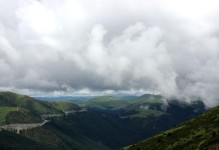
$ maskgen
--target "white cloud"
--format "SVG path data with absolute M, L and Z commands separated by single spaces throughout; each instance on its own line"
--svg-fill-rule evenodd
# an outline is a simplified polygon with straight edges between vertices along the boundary
M 182 96 L 186 97 L 195 96 L 201 96 L 205 101 L 205 103 L 211 106 L 218 103 L 218 99 L 219 79 L 218 75 L 219 67 L 219 40 L 218 15 L 219 2 L 212 0 L 204 0 L 200 1 L 192 0 L 177 1 L 171 0 L 157 0 L 153 1 L 145 0 L 136 0 L 138 1 L 124 0 L 119 1 L 113 0 L 109 1 L 97 0 L 85 1 L 71 0 L 44 0 L 38 1 L 34 0 L 26 1 L 22 0 L 14 2 L 4 0 L 0 0 L 0 84 L 3 89 L 10 89 L 14 91 L 21 91 L 32 94 L 37 93 L 62 93 L 62 94 L 74 92 L 97 93 L 114 93 L 131 91 L 129 93 L 142 93 L 146 91 L 159 92 L 167 97 L 176 96 Z

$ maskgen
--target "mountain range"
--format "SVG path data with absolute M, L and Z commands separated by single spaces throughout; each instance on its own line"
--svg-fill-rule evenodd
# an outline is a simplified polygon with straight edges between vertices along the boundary
M 64 149 L 85 150 L 116 150 L 144 139 L 150 137 L 175 126 L 206 111 L 205 107 L 201 100 L 195 97 L 190 104 L 178 99 L 166 99 L 160 95 L 145 94 L 139 97 L 127 98 L 108 96 L 95 97 L 84 100 L 70 100 L 72 99 L 55 101 L 38 100 L 31 97 L 10 92 L 0 92 L 0 149 L 47 149 L 60 150 Z M 12 125 L 29 126 L 18 131 L 11 127 Z M 32 123 L 37 123 L 40 125 L 29 127 Z M 132 146 L 127 147 L 132 149 Z

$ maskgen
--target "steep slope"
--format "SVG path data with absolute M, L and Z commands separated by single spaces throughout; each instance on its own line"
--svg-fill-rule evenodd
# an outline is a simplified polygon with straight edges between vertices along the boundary
M 131 145 L 127 147 L 123 148 L 123 150 L 142 150 L 144 149 L 151 150 L 176 149 L 183 149 L 187 150 L 200 149 L 200 150 L 205 149 L 213 150 L 214 149 L 219 149 L 219 106 L 209 110 L 201 115 L 192 119 L 173 128 L 157 135 L 140 142 L 136 144 Z

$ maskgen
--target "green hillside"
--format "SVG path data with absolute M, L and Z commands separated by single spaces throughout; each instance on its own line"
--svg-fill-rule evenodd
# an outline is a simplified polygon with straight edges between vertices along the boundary
M 9 112 L 6 116 L 6 124 L 21 123 L 38 123 L 42 122 L 42 120 L 40 116 L 40 115 L 37 114 L 28 110 L 28 109 L 21 108 L 17 111 L 13 111 Z
M 49 104 L 53 107 L 59 110 L 64 111 L 76 110 L 80 110 L 82 108 L 77 105 L 71 102 L 61 101 L 51 101 L 53 102 L 48 102 L 48 104 Z
M 131 103 L 131 100 L 129 99 L 115 97 L 109 96 L 99 96 L 101 97 L 96 97 L 85 101 L 81 104 L 79 105 L 86 107 L 95 109 L 108 110 L 112 110 L 119 109 L 126 106 Z
M 184 120 L 188 117 L 185 116 L 192 115 L 189 117 L 191 117 L 195 116 L 190 114 L 193 114 L 203 112 L 205 108 L 203 104 L 200 100 L 194 99 L 191 104 L 182 101 L 176 100 L 166 100 L 163 96 L 159 95 L 149 94 L 145 94 L 139 97 L 130 99 L 126 98 L 121 98 L 109 96 L 103 96 L 97 97 L 80 102 L 80 106 L 85 107 L 91 110 L 100 112 L 115 114 L 119 115 L 122 118 L 141 118 L 158 117 L 166 115 L 172 115 L 176 117 L 176 119 L 181 116 L 183 116 L 178 120 Z M 175 115 L 176 112 L 181 112 L 176 115 Z M 183 114 L 186 113 L 186 115 Z
M 94 98 L 83 102 L 84 106 L 86 104 L 87 111 L 76 111 L 82 108 L 72 102 L 58 101 L 44 101 L 36 100 L 30 97 L 8 92 L 0 92 L 0 116 L 2 124 L 42 122 L 41 117 L 42 114 L 63 114 L 67 111 L 76 110 L 71 114 L 63 116 L 61 115 L 50 117 L 47 123 L 40 127 L 20 131 L 20 135 L 10 132 L 0 131 L 0 149 L 25 149 L 17 139 L 21 138 L 28 149 L 31 144 L 35 145 L 37 150 L 48 147 L 54 150 L 111 150 L 116 150 L 130 144 L 152 136 L 162 131 L 169 129 L 174 125 L 198 115 L 205 110 L 202 102 L 196 101 L 190 104 L 171 100 L 168 105 L 163 102 L 163 97 L 156 95 L 144 95 L 138 98 L 129 99 L 117 98 L 107 96 Z M 15 140 L 8 143 L 10 136 Z M 15 146 L 11 148 L 14 144 Z
M 16 112 L 17 111 L 17 107 L 8 107 L 2 106 L 4 107 L 0 107 L 0 125 L 3 124 L 7 123 L 6 122 L 6 116 L 11 112 Z
M 145 94 L 139 97 L 135 98 L 136 103 L 146 103 L 144 102 L 151 103 L 162 103 L 164 98 L 160 95 L 158 93 L 157 95 L 151 94 Z
M 123 112 L 119 115 L 122 117 L 127 118 L 140 118 L 145 117 L 143 118 L 153 117 L 157 117 L 165 115 L 170 115 L 176 117 L 176 119 L 179 118 L 179 120 L 183 120 L 189 116 L 194 118 L 195 114 L 197 114 L 201 113 L 205 111 L 205 107 L 203 103 L 200 99 L 194 98 L 192 99 L 191 103 L 188 103 L 184 101 L 176 99 L 166 99 L 160 95 L 159 95 L 146 94 L 132 100 L 130 104 L 123 108 Z
M 0 106 L 14 107 L 23 108 L 27 109 L 35 113 L 40 114 L 47 114 L 45 113 L 51 114 L 58 113 L 62 113 L 61 111 L 47 104 L 48 103 L 43 101 L 37 100 L 36 100 L 28 96 L 23 95 L 19 94 L 17 94 L 10 92 L 0 92 Z
M 123 113 L 120 115 L 125 118 L 129 117 L 132 118 L 140 117 L 140 118 L 144 117 L 146 118 L 152 116 L 159 116 L 164 115 L 166 114 L 164 110 L 163 111 L 162 106 L 166 107 L 166 105 L 164 103 L 163 97 L 159 95 L 158 95 L 147 94 L 143 95 L 130 101 L 130 104 L 123 108 Z
M 169 150 L 175 149 L 177 150 L 181 149 L 190 150 L 195 150 L 193 149 L 202 150 L 207 149 L 211 150 L 215 150 L 219 149 L 219 106 L 209 110 L 201 115 L 192 119 L 173 128 L 157 135 L 142 141 L 136 144 L 131 145 L 127 147 L 123 148 L 123 150 Z
M 79 106 L 70 102 L 60 101 L 56 101 L 50 102 L 37 100 L 32 98 L 28 96 L 23 95 L 10 92 L 0 92 L 0 125 L 6 124 L 17 123 L 31 123 L 42 122 L 41 116 L 39 115 L 46 114 L 64 114 L 64 111 L 77 110 L 81 109 L 80 108 Z
M 117 111 L 118 112 L 122 112 L 120 115 L 121 117 L 126 118 L 130 117 L 131 118 L 146 118 L 152 116 L 159 116 L 165 114 L 163 110 L 159 110 L 161 106 L 162 104 L 163 106 L 163 97 L 159 95 L 146 94 L 139 97 L 130 99 L 128 98 L 121 98 L 109 96 L 102 96 L 89 99 L 80 103 L 80 106 L 86 107 L 93 110 L 100 111 L 110 112 L 113 113 Z

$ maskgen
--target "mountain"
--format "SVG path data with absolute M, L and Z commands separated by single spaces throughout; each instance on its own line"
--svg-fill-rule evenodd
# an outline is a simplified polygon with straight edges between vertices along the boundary
M 121 109 L 121 108 L 126 106 L 131 103 L 132 100 L 127 98 L 121 98 L 109 96 L 99 96 L 101 97 L 97 97 L 87 100 L 80 104 L 80 106 L 82 106 L 93 109 L 102 110 L 112 110 Z
M 126 117 L 135 118 L 146 118 L 151 116 L 155 116 L 154 117 L 163 115 L 168 114 L 165 112 L 168 106 L 165 102 L 163 97 L 159 95 L 146 94 L 144 95 L 143 95 L 130 101 L 130 104 L 123 108 L 121 109 L 123 110 L 121 114 L 119 114 L 123 117 L 128 118 Z
M 10 92 L 0 92 L 0 125 L 4 124 L 15 123 L 31 123 L 42 122 L 41 115 L 46 114 L 64 114 L 64 111 L 71 110 L 76 110 L 80 109 L 80 107 L 74 104 L 69 102 L 65 102 L 55 101 L 49 102 L 37 100 L 28 96 L 23 95 Z
M 85 107 L 93 111 L 99 112 L 102 113 L 108 113 L 115 114 L 123 118 L 146 118 L 153 117 L 168 116 L 172 116 L 179 120 L 185 120 L 189 116 L 190 118 L 204 111 L 205 107 L 203 103 L 198 99 L 193 99 L 191 103 L 187 103 L 183 101 L 176 99 L 166 100 L 163 96 L 159 95 L 147 94 L 145 94 L 141 96 L 136 98 L 131 99 L 125 98 L 121 98 L 109 96 L 103 96 L 97 97 L 83 101 L 79 104 L 80 106 Z
M 127 98 L 120 98 L 109 96 L 96 97 L 82 102 L 79 106 L 69 101 L 42 101 L 26 96 L 9 92 L 0 92 L 0 115 L 2 126 L 3 124 L 24 123 L 33 123 L 40 122 L 33 128 L 20 130 L 19 134 L 2 130 L 0 133 L 1 142 L 0 143 L 0 149 L 13 149 L 11 146 L 16 145 L 14 149 L 26 149 L 18 144 L 20 142 L 15 140 L 19 138 L 24 141 L 24 145 L 28 148 L 31 144 L 35 145 L 35 149 L 40 149 L 48 147 L 54 150 L 63 150 L 67 149 L 80 150 L 116 150 L 130 144 L 152 136 L 160 132 L 170 128 L 176 124 L 180 123 L 205 111 L 204 104 L 200 101 L 193 101 L 191 104 L 174 100 L 169 101 L 164 99 L 162 96 L 146 94 L 139 97 Z M 11 135 L 13 140 L 9 144 L 8 140 Z M 46 123 L 42 116 L 47 116 L 47 119 Z
M 209 110 L 201 115 L 183 123 L 182 123 L 171 129 L 161 133 L 142 141 L 124 148 L 121 150 L 141 150 L 145 149 L 154 150 L 175 149 L 182 149 L 191 150 L 196 149 L 205 150 L 203 149 L 214 150 L 219 149 L 219 106 Z
M 0 104 L 1 106 L 12 107 L 24 108 L 34 112 L 38 114 L 53 113 L 61 113 L 61 111 L 53 107 L 49 106 L 47 102 L 41 101 L 36 100 L 30 97 L 23 95 L 17 94 L 10 92 L 0 92 Z
M 3 150 L 13 149 L 16 150 L 27 150 L 31 149 L 36 150 L 43 149 L 64 150 L 68 149 L 70 150 L 75 149 L 86 150 L 89 145 L 91 150 L 100 149 L 110 149 L 106 146 L 85 136 L 81 135 L 82 129 L 78 123 L 75 127 L 72 120 L 77 115 L 77 111 L 83 113 L 83 112 L 79 106 L 70 102 L 62 101 L 41 101 L 27 96 L 14 93 L 10 92 L 0 92 L 0 118 L 1 122 L 0 127 L 0 149 Z M 3 127 L 8 125 L 6 124 L 18 126 L 18 128 L 25 127 L 25 129 L 21 130 L 18 134 L 11 129 L 9 131 L 1 129 Z M 32 125 L 32 123 L 40 123 L 42 124 L 32 128 L 28 129 L 24 126 Z M 46 124 L 42 123 L 44 114 L 50 120 Z M 73 112 L 72 115 L 63 115 L 66 113 Z M 86 126 L 89 127 L 88 123 Z M 40 125 L 44 124 L 43 126 Z M 98 124 L 98 122 L 95 123 Z
M 80 110 L 81 108 L 81 107 L 71 102 L 65 101 L 51 101 L 46 104 L 55 108 L 64 112 L 67 111 L 76 110 Z

